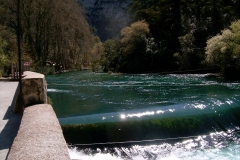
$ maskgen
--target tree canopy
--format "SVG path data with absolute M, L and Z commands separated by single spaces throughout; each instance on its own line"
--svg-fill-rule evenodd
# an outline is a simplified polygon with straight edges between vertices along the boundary
M 221 34 L 218 34 L 209 39 L 208 38 L 206 49 L 206 61 L 210 63 L 210 64 L 217 65 L 223 68 L 224 69 L 229 67 L 233 67 L 238 69 L 239 71 L 240 67 L 240 50 L 239 52 L 240 46 L 240 20 L 239 20 L 232 23 L 229 29 L 225 29 L 221 31 Z
M 239 23 L 240 15 L 239 9 L 240 5 L 240 0 L 177 0 L 133 0 L 129 9 L 132 21 L 129 25 L 122 29 L 120 37 L 102 42 L 98 37 L 94 35 L 84 16 L 84 8 L 78 4 L 76 0 L 30 0 L 21 2 L 21 43 L 23 55 L 23 60 L 32 62 L 37 71 L 43 72 L 46 65 L 54 66 L 59 69 L 61 65 L 63 69 L 74 68 L 79 68 L 87 66 L 92 66 L 93 70 L 99 72 L 102 66 L 104 71 L 123 72 L 135 73 L 144 72 L 163 72 L 193 70 L 201 69 L 205 67 L 220 66 L 220 67 L 233 66 L 239 67 L 240 37 Z M 0 52 L 2 65 L 0 66 L 0 70 L 4 70 L 5 66 L 17 59 L 16 34 L 17 27 L 16 16 L 16 1 L 12 0 L 0 0 Z
M 143 41 L 142 37 L 135 39 L 135 36 L 130 29 L 131 25 L 122 30 L 122 36 L 120 42 L 120 50 L 121 54 L 116 54 L 118 61 L 121 62 L 117 70 L 126 72 L 164 72 L 175 71 L 196 70 L 210 67 L 219 64 L 220 62 L 210 62 L 211 57 L 208 53 L 207 60 L 205 58 L 205 47 L 209 48 L 208 43 L 212 43 L 214 47 L 218 48 L 218 56 L 227 57 L 229 51 L 225 48 L 229 45 L 235 45 L 233 52 L 235 56 L 239 50 L 239 42 L 236 40 L 230 44 L 217 38 L 213 40 L 207 40 L 224 30 L 221 36 L 229 36 L 228 29 L 223 29 L 229 27 L 232 22 L 240 18 L 239 9 L 240 1 L 219 0 L 221 1 L 213 0 L 144 0 L 132 0 L 132 4 L 129 11 L 132 17 L 132 24 L 143 21 L 147 24 L 149 29 L 145 41 Z M 233 31 L 236 26 L 231 25 L 231 32 L 236 32 L 238 31 Z M 222 63 L 227 63 L 226 57 L 221 62 Z M 132 53 L 127 56 L 123 57 L 124 53 Z M 121 65 L 125 69 L 119 70 L 119 69 Z M 225 44 L 225 47 L 219 48 L 219 47 Z M 233 35 L 237 38 L 237 33 Z M 143 43 L 139 43 L 141 39 Z M 145 49 L 147 45 L 149 49 Z M 151 50 L 151 54 L 147 52 Z M 135 58 L 133 53 L 136 53 Z M 151 47 L 148 46 L 152 43 Z
M 232 57 L 233 50 L 232 49 L 233 34 L 231 30 L 227 29 L 225 29 L 219 34 L 211 38 L 207 41 L 206 54 L 207 55 L 206 60 L 210 63 L 214 65 L 217 65 L 226 66 L 229 64 Z
M 78 4 L 76 0 L 61 0 L 57 1 L 53 0 L 31 0 L 27 1 L 22 1 L 21 6 L 21 39 L 22 51 L 25 56 L 24 56 L 23 60 L 27 59 L 32 62 L 41 73 L 46 64 L 52 65 L 56 64 L 64 68 L 79 68 L 82 66 L 90 64 L 92 60 L 88 54 L 90 53 L 95 42 L 93 34 L 85 18 L 83 8 Z M 4 29 L 0 32 L 8 32 L 15 35 L 17 29 L 16 14 L 16 1 L 12 0 L 9 1 L 5 0 L 0 0 L 2 6 L 0 11 L 4 12 L 4 16 L 0 22 Z M 9 41 L 10 37 L 5 40 Z M 15 54 L 16 50 L 14 50 Z

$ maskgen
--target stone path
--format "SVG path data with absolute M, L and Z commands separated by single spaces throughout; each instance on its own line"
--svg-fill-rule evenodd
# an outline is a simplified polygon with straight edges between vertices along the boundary
M 12 145 L 13 141 L 16 136 L 21 122 L 22 114 L 14 114 L 12 111 L 17 97 L 18 89 L 18 82 L 8 82 L 0 81 L 0 160 L 5 160 L 7 157 L 10 149 Z

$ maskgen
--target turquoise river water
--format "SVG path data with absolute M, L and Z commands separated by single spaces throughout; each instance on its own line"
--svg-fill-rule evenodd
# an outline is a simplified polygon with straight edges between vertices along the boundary
M 173 137 L 176 141 L 172 143 L 165 139 L 151 145 L 138 144 L 127 147 L 117 147 L 101 149 L 100 148 L 94 149 L 90 148 L 80 149 L 76 147 L 70 147 L 69 151 L 72 159 L 129 159 L 138 160 L 147 159 L 151 160 L 170 159 L 240 159 L 240 145 L 239 124 L 228 119 L 224 119 L 226 111 L 230 108 L 239 108 L 238 116 L 240 113 L 240 82 L 236 81 L 226 81 L 218 77 L 208 74 L 174 75 L 176 74 L 166 75 L 144 74 L 133 75 L 125 74 L 113 74 L 93 73 L 85 70 L 81 72 L 74 72 L 55 75 L 50 75 L 46 77 L 48 85 L 48 95 L 53 101 L 53 107 L 61 124 L 82 124 L 108 122 L 162 118 L 190 116 L 208 114 L 218 114 L 229 126 L 222 131 L 216 130 L 213 126 L 207 135 L 194 135 L 191 137 Z

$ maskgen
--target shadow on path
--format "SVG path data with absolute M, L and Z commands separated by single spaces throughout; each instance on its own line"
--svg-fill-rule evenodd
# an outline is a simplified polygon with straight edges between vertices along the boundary
M 3 128 L 0 134 L 0 150 L 4 150 L 4 153 L 1 154 L 6 154 L 6 158 L 7 156 L 9 151 L 14 140 L 14 139 L 16 136 L 21 122 L 22 114 L 13 113 L 13 109 L 16 102 L 19 91 L 19 84 L 18 84 L 13 97 L 12 102 L 9 107 L 8 107 L 4 116 L 3 115 L 3 119 L 1 119 Z M 6 101 L 8 100 L 4 98 L 0 100 L 3 101 L 1 102 Z M 3 158 L 4 155 L 0 155 L 0 158 Z M 5 107 L 4 105 L 2 106 L 1 104 L 1 107 Z M 1 116 L 0 118 L 2 118 Z M 6 122 L 6 126 L 5 124 Z

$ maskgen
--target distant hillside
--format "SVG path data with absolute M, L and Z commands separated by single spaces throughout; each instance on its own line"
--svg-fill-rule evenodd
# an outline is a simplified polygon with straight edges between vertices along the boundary
M 120 31 L 125 27 L 130 20 L 130 16 L 128 14 L 128 8 L 131 3 L 131 0 L 79 0 L 79 3 L 85 7 L 86 11 L 86 17 L 89 23 L 92 27 L 96 29 L 96 34 L 104 41 L 110 38 L 114 38 L 120 35 Z

